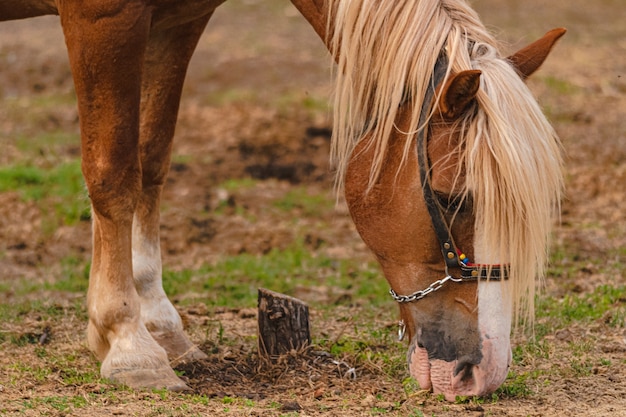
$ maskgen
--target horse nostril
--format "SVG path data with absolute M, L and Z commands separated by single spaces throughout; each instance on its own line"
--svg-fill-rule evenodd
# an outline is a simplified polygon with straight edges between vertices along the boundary
M 460 381 L 466 381 L 469 379 L 473 378 L 473 367 L 478 364 L 470 358 L 464 357 L 466 358 L 460 358 L 457 363 L 456 367 L 454 369 L 454 376 L 457 377 L 461 373 Z

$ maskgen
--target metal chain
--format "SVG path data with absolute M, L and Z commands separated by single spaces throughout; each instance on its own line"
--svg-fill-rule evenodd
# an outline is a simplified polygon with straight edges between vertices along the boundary
M 417 301 L 425 297 L 429 294 L 438 290 L 443 287 L 443 286 L 447 281 L 460 282 L 464 279 L 460 278 L 455 278 L 450 275 L 448 275 L 444 278 L 436 281 L 429 285 L 426 289 L 417 291 L 409 295 L 399 295 L 392 289 L 388 290 L 394 300 L 400 303 L 407 303 Z

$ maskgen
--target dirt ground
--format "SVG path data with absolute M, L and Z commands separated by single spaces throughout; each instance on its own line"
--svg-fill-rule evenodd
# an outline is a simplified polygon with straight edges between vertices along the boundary
M 164 198 L 162 237 L 164 261 L 172 269 L 195 268 L 224 256 L 243 253 L 262 254 L 273 248 L 286 248 L 295 241 L 294 226 L 262 209 L 272 197 L 296 186 L 331 193 L 332 177 L 328 165 L 330 122 L 324 103 L 330 94 L 329 58 L 320 41 L 290 4 L 282 1 L 232 0 L 216 12 L 194 56 L 185 88 L 176 136 L 173 163 Z M 544 292 L 555 297 L 590 292 L 601 285 L 625 286 L 626 206 L 626 10 L 623 0 L 552 1 L 477 0 L 472 2 L 485 22 L 497 32 L 510 52 L 557 26 L 570 30 L 530 85 L 561 136 L 566 157 L 567 194 L 553 240 L 564 253 L 558 269 L 547 278 Z M 445 404 L 427 393 L 405 394 L 401 384 L 375 369 L 362 369 L 356 382 L 345 378 L 345 368 L 324 355 L 311 353 L 303 359 L 285 358 L 284 366 L 259 371 L 251 342 L 242 342 L 239 349 L 214 355 L 208 362 L 184 369 L 191 387 L 210 398 L 235 397 L 253 400 L 259 406 L 226 410 L 219 399 L 203 405 L 184 405 L 184 397 L 167 397 L 170 415 L 368 415 L 375 409 L 383 415 L 414 415 L 459 416 L 626 416 L 626 334 L 623 326 L 605 326 L 602 321 L 588 325 L 575 325 L 547 337 L 558 347 L 549 360 L 535 357 L 517 370 L 546 369 L 569 362 L 568 340 L 595 339 L 595 349 L 611 361 L 611 368 L 596 367 L 588 376 L 537 379 L 533 395 L 502 397 L 497 402 Z M 78 132 L 77 113 L 71 100 L 29 112 L 30 105 L 51 94 L 72 97 L 72 84 L 58 18 L 48 17 L 19 22 L 0 23 L 0 98 L 15 104 L 0 115 L 0 165 L 8 165 L 24 156 L 20 142 L 43 131 Z M 40 282 L 59 274 L 59 260 L 71 255 L 87 260 L 91 246 L 89 221 L 61 227 L 51 233 L 41 229 L 45 216 L 35 204 L 24 202 L 15 191 L 0 194 L 0 284 L 21 278 Z M 314 222 L 299 224 L 300 229 L 311 227 L 310 238 L 326 244 L 310 248 L 338 258 L 372 259 L 353 228 L 345 207 L 341 205 L 325 220 L 334 227 L 316 230 Z M 27 381 L 10 387 L 0 373 L 0 403 L 44 396 L 52 392 L 79 395 L 106 391 L 100 384 L 63 385 L 56 381 Z M 69 413 L 46 410 L 47 415 L 158 415 L 157 409 L 145 406 L 163 400 L 159 393 L 128 393 L 123 402 L 103 399 L 101 403 Z M 78 349 L 79 365 L 92 366 L 94 362 L 77 330 L 87 327 L 82 317 L 68 317 L 53 327 L 60 350 Z M 255 311 L 225 309 L 212 312 L 225 326 L 225 333 L 255 334 Z M 231 178 L 251 178 L 261 181 L 263 193 L 238 193 L 236 202 L 218 185 Z M 46 165 L 77 158 L 79 143 L 70 143 L 49 155 L 44 146 L 34 164 Z M 221 216 L 217 222 L 209 213 L 225 201 L 248 208 L 256 217 Z M 34 355 L 33 350 L 16 349 L 0 344 L 0 369 L 7 372 L 16 355 Z M 200 306 L 181 311 L 195 332 L 207 321 Z M 38 410 L 28 410 L 22 415 L 39 415 Z M 330 328 L 338 325 L 331 321 L 322 324 Z M 202 347 L 207 352 L 215 348 L 209 344 Z

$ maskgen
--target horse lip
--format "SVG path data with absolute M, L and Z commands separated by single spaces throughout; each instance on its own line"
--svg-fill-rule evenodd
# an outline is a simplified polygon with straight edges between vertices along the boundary
M 413 337 L 409 346 L 407 353 L 407 358 L 409 374 L 417 381 L 421 389 L 430 390 L 433 388 L 431 378 L 431 366 L 427 351 L 422 347 L 420 347 L 417 341 L 417 337 Z

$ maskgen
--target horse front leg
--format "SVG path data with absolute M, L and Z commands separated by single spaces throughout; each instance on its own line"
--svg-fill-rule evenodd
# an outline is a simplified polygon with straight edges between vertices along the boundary
M 165 294 L 162 285 L 162 267 L 159 234 L 160 217 L 159 206 L 162 189 L 169 169 L 172 144 L 180 97 L 188 63 L 211 14 L 192 22 L 151 33 L 145 57 L 142 92 L 140 138 L 139 146 L 142 169 L 142 188 L 134 218 L 132 240 L 133 275 L 140 299 L 142 320 L 154 338 L 167 352 L 170 359 L 175 363 L 204 359 L 206 355 L 193 345 L 184 332 L 180 316 Z
M 96 1 L 91 2 L 61 1 L 59 9 L 76 89 L 80 118 L 82 150 L 82 168 L 92 205 L 94 243 L 93 256 L 87 300 L 89 317 L 88 338 L 90 347 L 102 362 L 101 376 L 135 387 L 164 387 L 174 390 L 187 389 L 186 385 L 176 376 L 169 364 L 166 353 L 152 337 L 141 319 L 141 302 L 133 279 L 132 256 L 132 224 L 142 187 L 138 140 L 139 136 L 139 116 L 142 64 L 150 27 L 150 15 L 143 1 L 114 0 Z

